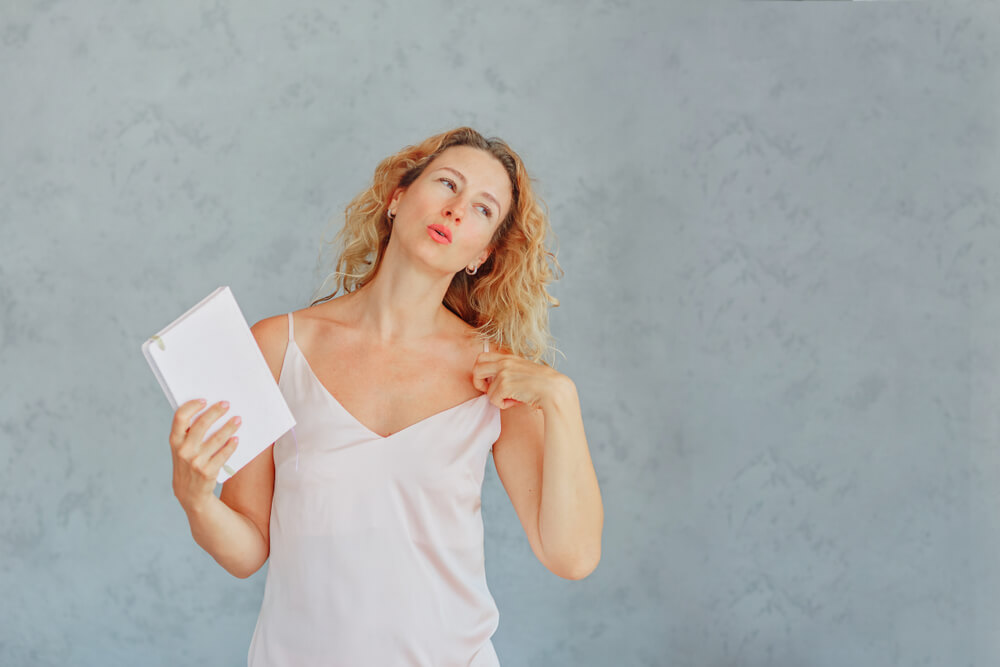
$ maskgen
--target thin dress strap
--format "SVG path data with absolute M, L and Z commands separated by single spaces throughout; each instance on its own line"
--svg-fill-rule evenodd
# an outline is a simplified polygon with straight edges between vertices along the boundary
M 489 352 L 489 342 L 490 341 L 486 340 L 484 342 L 484 350 L 485 352 Z
M 294 341 L 293 318 L 292 312 L 288 312 L 288 343 L 290 344 Z M 298 471 L 299 450 L 294 425 L 291 430 L 295 447 L 295 471 Z

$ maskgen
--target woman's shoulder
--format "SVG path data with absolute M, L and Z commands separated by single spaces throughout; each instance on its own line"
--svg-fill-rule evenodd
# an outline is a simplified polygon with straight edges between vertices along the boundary
M 316 337 L 318 328 L 321 334 L 329 336 L 332 332 L 329 327 L 336 327 L 337 311 L 329 307 L 327 303 L 311 306 L 262 319 L 251 326 L 251 331 L 269 367 L 277 380 L 279 375 L 291 334 L 299 347 L 307 349 L 311 340 Z M 289 321 L 290 315 L 292 319 L 290 332 Z
M 487 339 L 478 328 L 466 322 L 453 312 L 449 311 L 451 318 L 451 326 L 445 335 L 453 342 L 468 348 L 477 354 L 484 352 L 484 345 Z M 489 340 L 489 352 L 506 351 L 506 348 L 501 348 L 494 340 Z
M 346 307 L 348 301 L 341 296 L 321 303 L 312 305 L 292 312 L 294 327 L 294 337 L 298 343 L 308 343 L 318 338 L 334 341 L 339 340 L 344 333 L 353 329 L 352 316 Z
M 505 354 L 512 354 L 512 350 L 507 347 L 484 335 L 480 329 L 466 322 L 452 313 L 454 320 L 454 328 L 451 333 L 456 342 L 461 342 L 473 349 L 478 353 L 484 352 L 484 345 L 488 340 L 488 348 L 490 352 L 499 352 Z
M 281 314 L 265 318 L 260 320 L 250 327 L 251 331 L 259 343 L 264 339 L 264 342 L 274 342 L 279 341 L 283 343 L 287 340 L 288 326 L 288 314 Z
M 287 315 L 277 315 L 257 321 L 250 329 L 259 348 L 276 381 L 279 377 L 288 339 Z

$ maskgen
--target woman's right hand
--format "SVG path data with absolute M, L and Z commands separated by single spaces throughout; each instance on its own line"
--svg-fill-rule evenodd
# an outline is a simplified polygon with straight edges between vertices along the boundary
M 173 492 L 186 512 L 197 511 L 202 504 L 214 497 L 214 490 L 219 471 L 235 450 L 238 442 L 238 437 L 231 437 L 242 421 L 238 416 L 231 418 L 208 439 L 204 437 L 209 429 L 230 407 L 225 400 L 215 404 L 205 411 L 192 423 L 192 417 L 206 405 L 202 398 L 183 403 L 175 412 L 169 439 L 173 461 Z

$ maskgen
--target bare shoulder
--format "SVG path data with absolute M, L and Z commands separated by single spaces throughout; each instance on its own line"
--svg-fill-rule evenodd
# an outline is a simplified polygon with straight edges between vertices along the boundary
M 278 381 L 288 340 L 288 332 L 287 315 L 276 315 L 259 321 L 251 327 L 251 331 L 276 381 Z
M 350 307 L 353 302 L 349 294 L 339 296 L 319 304 L 313 305 L 294 311 L 294 335 L 297 342 L 310 341 L 315 338 L 323 338 L 356 328 L 357 313 Z
M 508 347 L 492 340 L 489 340 L 489 351 L 492 353 L 500 353 L 500 354 L 516 356 L 514 352 Z M 483 346 L 480 341 L 479 346 L 480 353 L 483 351 Z
M 453 312 L 448 311 L 450 318 L 450 325 L 445 333 L 448 342 L 452 344 L 456 350 L 463 350 L 462 354 L 470 354 L 474 359 L 480 354 L 484 353 L 484 340 L 477 328 L 463 320 Z M 489 352 L 499 351 L 496 343 L 489 341 Z
M 494 352 L 498 352 L 507 355 L 513 355 L 514 353 L 511 349 L 505 346 L 490 341 L 490 350 Z

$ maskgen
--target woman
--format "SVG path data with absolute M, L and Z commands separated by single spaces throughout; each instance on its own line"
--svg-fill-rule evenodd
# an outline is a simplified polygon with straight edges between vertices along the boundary
M 203 411 L 204 402 L 190 401 L 177 409 L 169 438 L 173 453 L 175 494 L 187 514 L 194 539 L 230 573 L 247 578 L 270 558 L 263 603 L 248 656 L 250 665 L 499 665 L 490 639 L 500 617 L 485 580 L 480 499 L 485 464 L 489 451 L 536 557 L 553 573 L 572 580 L 587 576 L 599 563 L 603 510 L 574 382 L 540 360 L 548 351 L 547 307 L 556 302 L 544 288 L 552 277 L 544 242 L 549 227 L 520 158 L 504 143 L 463 127 L 427 139 L 382 161 L 371 186 L 347 206 L 337 292 L 299 311 L 258 321 L 251 329 L 297 421 L 297 427 L 227 481 L 218 499 L 213 495 L 216 473 L 237 446 L 238 415 L 207 439 L 205 433 L 228 409 L 222 402 Z

